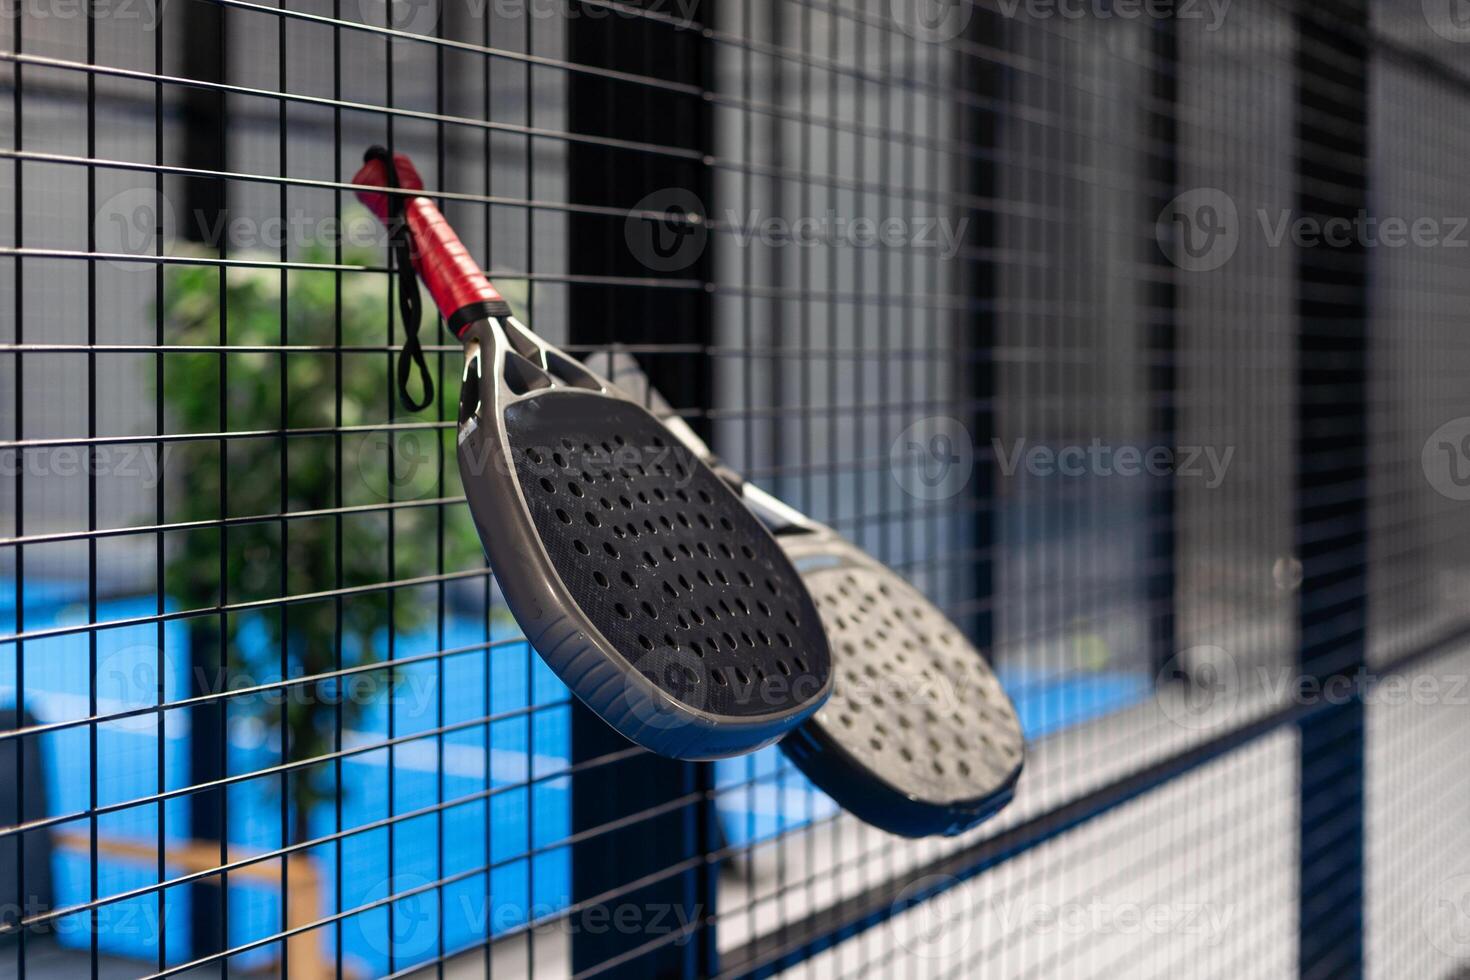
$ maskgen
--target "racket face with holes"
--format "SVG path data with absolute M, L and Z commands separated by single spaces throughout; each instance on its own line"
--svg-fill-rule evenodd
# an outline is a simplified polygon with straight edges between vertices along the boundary
M 902 577 L 837 534 L 749 484 L 742 485 L 742 500 L 770 526 L 814 599 L 832 651 L 834 690 L 826 705 L 779 744 L 800 770 L 844 808 L 876 827 L 908 837 L 961 834 L 996 813 L 1010 801 L 1025 759 L 1022 729 L 1012 704 L 985 658 L 940 611 Z M 708 448 L 673 412 L 630 356 L 617 352 L 598 362 L 629 396 L 646 405 L 701 458 L 711 459 Z
M 537 651 L 580 699 L 631 740 L 661 754 L 684 759 L 707 759 L 747 753 L 778 739 L 809 716 L 829 695 L 832 683 L 828 642 L 814 604 L 782 548 L 723 481 L 656 418 L 604 380 L 507 317 L 481 320 L 462 335 L 468 356 L 462 385 L 458 453 L 466 495 L 487 555 L 513 613 Z
M 830 694 L 832 679 L 826 634 L 800 578 L 774 539 L 722 480 L 659 421 L 602 378 L 520 325 L 429 196 L 408 157 L 373 146 L 354 180 L 361 202 L 387 223 L 401 251 L 398 261 L 414 264 L 450 329 L 465 345 L 457 442 L 462 484 L 488 559 L 510 608 L 537 652 L 580 699 L 630 740 L 673 758 L 706 759 L 747 753 L 774 741 L 809 716 Z
M 1023 764 L 1024 742 L 1015 709 L 987 662 L 948 618 L 898 574 L 831 533 L 782 539 L 816 602 L 832 648 L 836 677 L 833 695 L 817 714 L 781 743 L 786 754 L 810 779 L 856 816 L 886 831 L 911 837 L 960 834 L 993 815 L 1010 801 Z

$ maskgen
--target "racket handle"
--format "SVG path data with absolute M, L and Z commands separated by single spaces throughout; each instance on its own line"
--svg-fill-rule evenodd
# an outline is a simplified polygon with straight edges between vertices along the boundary
M 404 212 L 412 243 L 413 264 L 426 285 L 449 329 L 459 338 L 475 321 L 492 316 L 510 316 L 509 306 L 481 270 L 446 219 L 431 199 L 425 196 L 414 196 L 405 201 Z M 366 187 L 384 187 L 388 185 L 382 160 L 370 159 L 354 177 L 352 183 Z M 396 153 L 394 159 L 400 186 L 412 190 L 422 189 L 422 182 L 409 158 Z M 388 195 L 359 190 L 358 198 L 383 221 L 387 221 L 389 212 Z
M 491 316 L 510 316 L 509 307 L 469 253 L 447 220 L 430 198 L 420 196 L 409 199 L 405 207 L 406 218 L 414 244 L 415 264 L 450 330 L 460 337 L 476 320 Z

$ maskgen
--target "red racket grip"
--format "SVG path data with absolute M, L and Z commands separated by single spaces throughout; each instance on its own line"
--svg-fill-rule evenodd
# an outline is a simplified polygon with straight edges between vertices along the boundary
M 473 321 L 491 315 L 508 316 L 509 310 L 502 297 L 487 278 L 435 204 L 427 197 L 420 196 L 409 199 L 404 210 L 414 245 L 415 264 L 448 326 L 459 336 Z
M 446 219 L 431 199 L 416 195 L 405 202 L 404 211 L 412 244 L 413 262 L 450 330 L 460 337 L 477 320 L 490 316 L 510 316 L 509 306 L 481 270 Z M 368 160 L 353 178 L 353 183 L 362 186 L 387 187 L 385 169 L 381 160 Z M 411 162 L 403 154 L 395 154 L 394 159 L 400 186 L 412 190 L 422 189 L 423 184 Z M 358 198 L 383 221 L 388 218 L 388 194 L 359 191 Z

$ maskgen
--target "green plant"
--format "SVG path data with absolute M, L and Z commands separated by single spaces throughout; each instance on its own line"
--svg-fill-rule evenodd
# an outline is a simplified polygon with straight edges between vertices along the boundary
M 162 394 L 172 432 L 232 434 L 226 438 L 181 443 L 185 465 L 169 467 L 168 510 L 172 522 L 203 522 L 201 528 L 170 536 L 165 583 L 176 607 L 189 610 L 302 596 L 476 567 L 484 560 L 465 508 L 433 504 L 388 508 L 388 501 L 422 501 L 460 494 L 451 427 L 385 428 L 454 419 L 459 356 L 446 354 L 435 406 L 408 418 L 396 402 L 391 359 L 385 351 L 353 352 L 349 348 L 385 345 L 390 311 L 387 276 L 349 271 L 177 264 L 166 269 L 162 310 L 169 345 L 220 348 L 167 353 Z M 390 629 L 399 636 L 432 622 L 440 600 L 438 585 L 361 592 L 189 619 L 196 663 L 226 663 L 231 687 L 321 674 L 382 659 Z M 289 697 L 231 697 L 228 711 L 256 716 L 280 738 L 283 762 L 314 759 L 335 748 L 338 703 L 348 729 L 365 707 L 330 679 L 289 686 Z M 293 768 L 287 780 L 296 840 L 304 839 L 308 813 L 335 790 L 330 765 Z M 381 256 L 368 252 L 343 256 L 348 265 L 381 263 Z M 314 265 L 332 261 L 331 253 L 322 248 L 300 257 Z M 376 672 L 385 691 L 394 683 L 391 667 Z M 425 318 L 426 343 L 438 328 Z

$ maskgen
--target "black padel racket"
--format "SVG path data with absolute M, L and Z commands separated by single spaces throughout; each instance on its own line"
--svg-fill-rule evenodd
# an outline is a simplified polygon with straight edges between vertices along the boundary
M 831 646 L 836 681 L 833 695 L 819 711 L 779 743 L 798 768 L 845 809 L 882 830 L 911 837 L 964 833 L 1009 803 L 1024 761 L 1024 740 L 1015 709 L 986 660 L 947 617 L 898 574 L 829 529 L 717 465 L 707 446 L 669 407 L 630 356 L 619 351 L 606 356 L 607 374 L 628 396 L 639 400 L 694 452 L 739 486 L 745 503 L 772 529 L 815 600 Z M 605 363 L 599 354 L 590 363 Z
M 829 646 L 814 604 L 783 550 L 728 485 L 650 413 L 601 377 L 519 324 L 429 197 L 407 193 L 423 187 L 409 160 L 398 154 L 390 175 L 386 150 L 374 147 L 353 183 L 396 192 L 359 191 L 359 198 L 385 222 L 428 288 L 449 328 L 464 344 L 457 452 L 463 485 L 484 550 L 509 607 L 534 648 L 577 697 L 627 738 L 660 754 L 683 759 L 708 759 L 748 753 L 777 739 L 811 715 L 828 698 L 832 685 Z

